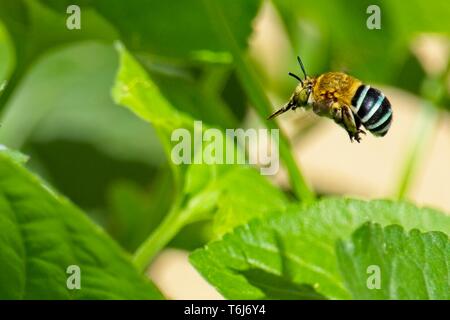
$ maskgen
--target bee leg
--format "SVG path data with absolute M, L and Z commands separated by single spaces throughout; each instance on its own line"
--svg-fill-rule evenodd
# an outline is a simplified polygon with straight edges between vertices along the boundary
M 358 130 L 358 133 L 366 135 L 366 132 L 364 130 L 360 129 L 361 125 L 361 120 L 356 116 L 354 116 L 355 121 L 357 130 Z
M 333 119 L 335 122 L 346 130 L 349 136 L 351 142 L 353 142 L 354 135 L 352 130 L 348 127 L 351 127 L 351 121 L 348 116 L 345 112 L 345 106 L 343 106 L 336 102 L 332 102 L 334 103 L 330 103 L 330 114 Z
M 344 128 L 345 128 L 349 135 L 351 142 L 354 139 L 359 143 L 361 139 L 360 135 L 358 134 L 363 133 L 365 134 L 365 132 L 359 128 L 360 124 L 361 123 L 354 120 L 356 120 L 349 106 L 344 105 L 341 107 L 342 113 L 342 120 Z
M 341 106 L 338 102 L 333 102 L 329 104 L 330 106 L 330 113 L 331 117 L 338 125 L 343 126 L 344 126 L 343 119 L 342 107 Z
M 334 108 L 336 109 L 332 109 L 331 113 L 334 120 L 338 125 L 346 127 L 344 125 L 343 118 L 342 109 L 338 108 Z
M 350 108 L 346 105 L 342 105 L 337 102 L 329 102 L 330 114 L 331 116 L 337 124 L 344 128 L 347 132 L 352 143 L 354 139 L 359 143 L 361 139 L 359 135 L 360 133 L 365 134 L 365 132 L 359 128 L 361 124 L 359 119 L 355 118 Z

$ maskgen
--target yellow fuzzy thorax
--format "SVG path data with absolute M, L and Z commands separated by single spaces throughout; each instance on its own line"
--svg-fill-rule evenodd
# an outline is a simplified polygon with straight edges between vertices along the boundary
M 313 87 L 313 96 L 316 102 L 320 102 L 328 99 L 332 99 L 341 103 L 350 107 L 351 101 L 356 92 L 358 88 L 362 83 L 361 81 L 346 74 L 341 72 L 329 72 L 321 75 L 316 78 Z

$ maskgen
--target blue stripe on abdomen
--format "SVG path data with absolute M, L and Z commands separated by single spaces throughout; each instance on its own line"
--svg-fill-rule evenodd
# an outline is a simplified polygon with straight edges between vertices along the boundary
M 382 124 L 375 128 L 371 129 L 369 129 L 370 132 L 376 136 L 383 136 L 387 133 L 390 128 L 392 121 L 392 113 L 390 113 L 389 116 Z
M 360 119 L 363 126 L 375 135 L 384 136 L 389 129 L 392 118 L 392 113 L 391 104 L 381 91 L 362 84 L 358 89 L 352 100 L 352 109 L 357 117 Z
M 362 85 L 360 86 L 359 86 L 354 96 L 351 101 L 352 107 L 353 112 L 356 114 L 360 108 L 365 97 L 367 93 L 370 88 L 371 87 L 366 85 Z

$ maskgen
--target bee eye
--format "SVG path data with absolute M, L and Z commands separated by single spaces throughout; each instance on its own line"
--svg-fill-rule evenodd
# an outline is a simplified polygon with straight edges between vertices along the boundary
M 299 95 L 299 100 L 300 100 L 302 105 L 305 105 L 307 102 L 310 92 L 310 90 L 306 89 L 304 90 L 302 90 Z

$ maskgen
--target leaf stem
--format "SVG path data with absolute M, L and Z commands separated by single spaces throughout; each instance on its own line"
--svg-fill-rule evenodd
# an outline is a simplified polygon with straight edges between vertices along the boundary
M 226 20 L 215 1 L 204 0 L 205 7 L 208 9 L 211 19 L 218 35 L 222 37 L 233 57 L 239 79 L 259 115 L 269 129 L 279 129 L 275 122 L 267 120 L 267 116 L 272 113 L 272 106 L 268 98 L 265 93 L 256 73 L 248 59 L 242 52 Z M 291 185 L 296 196 L 303 201 L 310 202 L 314 200 L 315 196 L 313 192 L 307 184 L 298 166 L 292 153 L 292 149 L 286 137 L 280 131 L 280 138 L 279 145 L 281 158 L 288 172 Z
M 139 247 L 134 254 L 133 261 L 137 267 L 142 272 L 145 270 L 159 251 L 167 245 L 170 241 L 180 230 L 184 226 L 185 222 L 184 217 L 186 216 L 182 212 L 179 203 L 176 203 L 160 225 L 155 230 Z
M 139 270 L 144 271 L 158 252 L 166 246 L 178 233 L 183 227 L 191 223 L 204 220 L 211 219 L 211 215 L 215 210 L 217 203 L 219 194 L 219 190 L 206 190 L 193 197 L 185 204 L 181 196 L 178 197 L 171 210 L 158 227 L 140 246 L 137 250 L 134 256 L 134 261 Z
M 396 199 L 401 199 L 406 196 L 410 188 L 416 173 L 418 167 L 422 159 L 427 143 L 433 135 L 434 129 L 436 124 L 439 119 L 439 111 L 438 107 L 443 101 L 445 93 L 446 80 L 450 72 L 450 61 L 449 61 L 444 71 L 438 76 L 425 78 L 422 84 L 422 95 L 424 102 L 421 109 L 420 120 L 415 132 L 409 151 L 403 165 L 403 170 L 399 180 L 396 195 Z
M 3 91 L 0 92 L 0 113 L 4 113 L 4 110 L 15 90 L 18 86 L 23 78 L 28 68 L 25 66 L 21 65 L 14 68 L 9 78 Z

